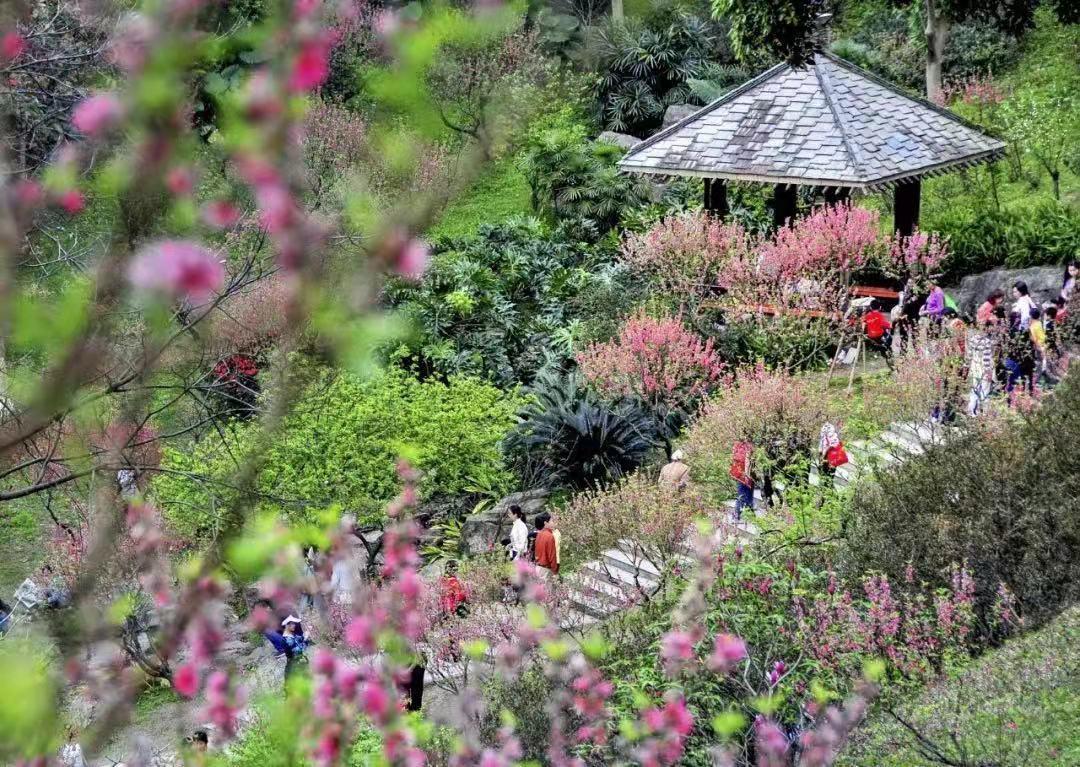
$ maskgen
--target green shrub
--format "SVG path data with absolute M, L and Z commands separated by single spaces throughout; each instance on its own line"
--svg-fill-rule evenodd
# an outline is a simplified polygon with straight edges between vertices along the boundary
M 1027 765 L 1034 767 L 1080 763 L 1080 730 L 1076 726 L 1076 703 L 1080 696 L 1080 671 L 1075 663 L 1063 659 L 1075 658 L 1075 649 L 1080 639 L 1080 608 L 1072 607 L 1044 628 L 1008 642 L 951 678 L 942 679 L 894 708 L 895 713 L 955 764 L 984 765 Z M 890 714 L 880 710 L 858 729 L 836 763 L 842 767 L 905 767 L 926 764 L 923 745 Z
M 295 519 L 308 519 L 308 511 L 336 503 L 368 520 L 379 519 L 384 505 L 399 489 L 395 467 L 398 457 L 404 454 L 424 473 L 420 486 L 422 496 L 461 493 L 477 482 L 500 490 L 507 488 L 510 476 L 501 459 L 499 444 L 512 425 L 518 399 L 473 379 L 453 378 L 448 382 L 420 381 L 402 370 L 392 370 L 368 380 L 327 372 L 321 373 L 302 396 L 273 439 L 255 483 L 256 495 L 248 500 L 259 509 L 273 511 Z M 172 528 L 185 537 L 213 536 L 219 521 L 219 509 L 236 498 L 230 480 L 237 463 L 256 445 L 258 424 L 233 425 L 220 440 L 214 432 L 189 448 L 166 448 L 162 462 L 164 472 L 154 481 L 153 493 Z
M 464 374 L 481 376 L 506 386 L 531 380 L 540 368 L 560 363 L 569 356 L 579 327 L 574 321 L 588 318 L 594 311 L 611 321 L 611 294 L 619 295 L 628 275 L 623 271 L 609 269 L 606 257 L 567 238 L 560 230 L 549 234 L 536 219 L 516 219 L 501 225 L 481 227 L 475 236 L 440 241 L 425 277 L 419 283 L 397 280 L 388 285 L 387 296 L 417 327 L 420 335 L 408 343 L 406 353 L 421 371 L 443 375 Z
M 1046 202 L 1034 206 L 1001 211 L 965 209 L 945 213 L 928 222 L 928 227 L 949 237 L 950 254 L 945 264 L 946 279 L 956 280 L 965 275 L 1003 266 L 1014 268 L 1063 263 L 1080 251 L 1080 210 L 1052 202 Z
M 504 744 L 498 734 L 503 723 L 502 717 L 504 710 L 512 715 L 516 723 L 515 735 L 520 739 L 524 758 L 536 764 L 544 763 L 550 736 L 550 720 L 544 702 L 553 694 L 552 684 L 539 666 L 533 665 L 523 671 L 517 679 L 509 681 L 498 675 L 492 675 L 483 690 L 485 712 L 480 722 L 480 736 L 485 745 L 496 748 Z
M 852 573 L 875 569 L 899 578 L 910 560 L 918 571 L 945 583 L 951 562 L 967 561 L 977 583 L 977 609 L 988 625 L 1001 582 L 1013 591 L 1030 626 L 1052 618 L 1063 606 L 1080 597 L 1080 456 L 1075 447 L 1076 434 L 1080 434 L 1080 377 L 1075 369 L 1030 417 L 1009 416 L 980 429 L 973 428 L 942 446 L 937 446 L 856 486 L 845 556 Z
M 735 321 L 728 324 L 718 338 L 717 349 L 724 360 L 732 364 L 752 364 L 761 361 L 767 366 L 793 370 L 805 370 L 819 368 L 828 364 L 838 339 L 829 322 L 821 320 L 806 320 L 795 317 L 780 316 L 761 320 Z

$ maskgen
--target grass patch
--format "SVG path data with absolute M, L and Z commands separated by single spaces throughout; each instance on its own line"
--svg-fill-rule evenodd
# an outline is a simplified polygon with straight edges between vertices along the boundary
M 498 224 L 514 216 L 532 214 L 531 191 L 525 178 L 511 156 L 496 163 L 461 196 L 449 204 L 428 232 L 429 238 L 466 236 L 473 234 L 481 224 Z
M 1010 641 L 950 677 L 928 687 L 894 708 L 895 712 L 957 764 L 1013 766 L 1080 765 L 1080 656 L 1075 652 L 1080 643 L 1080 607 L 1073 607 L 1039 630 Z M 921 754 L 914 736 L 886 712 L 878 711 L 857 733 L 837 764 L 849 767 L 908 767 L 932 763 Z
M 164 706 L 183 701 L 170 685 L 155 685 L 147 687 L 141 692 L 135 702 L 134 717 L 137 722 L 144 722 L 157 710 Z
M 22 499 L 5 505 L 0 515 L 0 594 L 6 601 L 11 602 L 10 597 L 25 578 L 33 574 L 42 558 L 41 528 L 31 499 Z

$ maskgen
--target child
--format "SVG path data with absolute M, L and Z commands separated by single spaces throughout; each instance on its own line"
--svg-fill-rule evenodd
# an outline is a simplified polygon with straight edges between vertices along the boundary
M 869 309 L 863 317 L 864 332 L 871 347 L 882 349 L 887 361 L 891 361 L 892 333 L 892 324 L 881 310 L 879 301 L 875 300 L 871 301 Z
M 1047 335 L 1042 320 L 1042 310 L 1037 306 L 1032 306 L 1029 312 L 1029 322 L 1028 329 L 1034 351 L 1034 368 L 1032 372 L 1036 380 L 1045 369 L 1047 354 Z
M 730 476 L 735 480 L 737 487 L 737 495 L 734 516 L 736 521 L 741 520 L 741 513 L 744 508 L 753 508 L 754 495 L 751 468 L 751 455 L 753 451 L 753 445 L 745 441 L 740 441 L 733 444 L 732 460 L 729 472 Z
M 821 429 L 819 440 L 819 451 L 823 472 L 829 476 L 834 476 L 837 468 L 849 462 L 849 460 L 836 427 L 830 423 L 825 423 Z

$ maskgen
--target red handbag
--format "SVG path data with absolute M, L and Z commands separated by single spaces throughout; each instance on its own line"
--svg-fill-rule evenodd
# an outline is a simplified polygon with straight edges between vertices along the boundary
M 845 464 L 849 461 L 848 457 L 841 443 L 829 448 L 826 454 L 826 460 L 831 468 L 836 468 Z

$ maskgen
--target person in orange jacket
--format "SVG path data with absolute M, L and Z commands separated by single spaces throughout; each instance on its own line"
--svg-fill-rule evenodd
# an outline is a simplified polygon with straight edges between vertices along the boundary
M 536 516 L 535 525 L 538 530 L 535 541 L 535 563 L 539 566 L 544 568 L 557 575 L 559 571 L 559 564 L 555 537 L 552 529 L 547 526 L 549 518 L 546 514 Z

